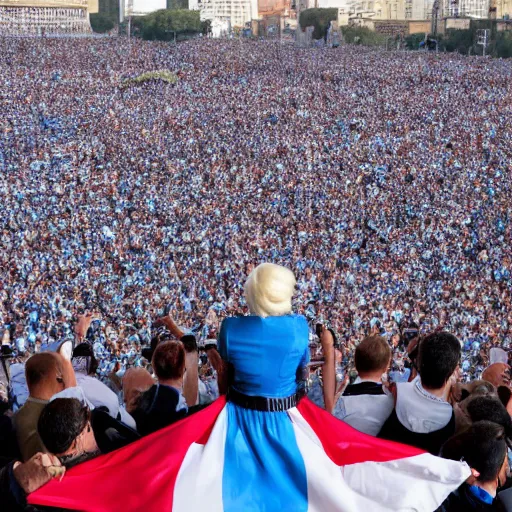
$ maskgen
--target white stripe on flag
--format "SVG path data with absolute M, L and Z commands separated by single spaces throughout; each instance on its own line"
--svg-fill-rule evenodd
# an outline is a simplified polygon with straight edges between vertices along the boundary
M 343 478 L 341 468 L 329 459 L 324 450 L 320 441 L 312 429 L 296 408 L 291 408 L 288 413 L 292 421 L 298 446 L 303 458 L 306 470 L 308 489 L 308 512 L 360 512 L 364 509 L 358 507 L 357 495 L 349 489 Z
M 222 487 L 225 442 L 227 427 L 227 417 L 226 408 L 224 407 L 217 419 L 207 443 L 203 445 L 195 443 L 191 445 L 187 452 L 177 477 L 174 491 L 173 512 L 194 512 L 198 511 L 223 512 Z
M 427 454 L 386 462 L 365 462 L 340 467 L 333 463 L 325 453 L 317 436 L 296 408 L 288 411 L 294 425 L 297 442 L 305 463 L 308 482 L 308 492 L 309 512 L 322 512 L 328 510 L 334 512 L 431 512 L 437 508 L 451 492 L 464 482 L 470 473 L 468 466 L 462 463 L 446 460 Z

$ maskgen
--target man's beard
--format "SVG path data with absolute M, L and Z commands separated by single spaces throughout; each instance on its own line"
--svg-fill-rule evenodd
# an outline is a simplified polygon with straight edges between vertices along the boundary
M 100 450 L 96 450 L 91 452 L 83 452 L 75 456 L 72 456 L 68 458 L 64 457 L 60 458 L 63 465 L 67 470 L 81 463 L 95 458 L 101 454 Z

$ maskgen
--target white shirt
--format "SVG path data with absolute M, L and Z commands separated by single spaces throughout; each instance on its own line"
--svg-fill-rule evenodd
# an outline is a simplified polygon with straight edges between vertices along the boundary
M 394 401 L 392 396 L 388 394 L 377 395 L 365 394 L 359 395 L 341 396 L 334 409 L 333 413 L 337 418 L 342 420 L 354 428 L 359 431 L 373 436 L 377 436 L 385 422 L 392 412 L 394 405 Z M 358 377 L 353 384 L 359 384 L 363 382 L 373 382 L 375 381 L 363 381 Z M 381 381 L 374 383 L 382 385 Z
M 419 378 L 409 383 L 397 383 L 397 397 L 396 410 L 397 416 L 401 424 L 410 431 L 417 433 L 429 433 L 442 429 L 450 422 L 453 412 L 452 406 L 446 401 L 431 394 L 422 387 L 421 381 Z
M 86 399 L 95 407 L 99 407 L 103 406 L 107 408 L 111 417 L 118 419 L 131 428 L 136 429 L 136 424 L 133 418 L 119 403 L 118 398 L 115 393 L 99 380 L 93 377 L 77 372 L 76 375 L 77 385 L 83 389 Z

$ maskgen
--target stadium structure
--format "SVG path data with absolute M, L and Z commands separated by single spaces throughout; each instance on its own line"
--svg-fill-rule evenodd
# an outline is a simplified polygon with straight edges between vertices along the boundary
M 42 37 L 47 36 L 82 34 L 87 34 L 92 32 L 89 19 L 89 14 L 98 12 L 98 0 L 0 0 L 0 36 L 38 36 Z

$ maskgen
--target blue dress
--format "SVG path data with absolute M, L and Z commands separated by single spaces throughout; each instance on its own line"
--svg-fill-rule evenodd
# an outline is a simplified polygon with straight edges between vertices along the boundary
M 299 512 L 308 510 L 307 481 L 305 465 L 297 444 L 292 424 L 286 412 L 264 412 L 246 409 L 229 402 L 227 406 L 227 429 L 223 477 L 223 502 L 225 511 L 288 511 Z M 301 316 L 289 315 L 280 317 L 237 317 L 225 319 L 221 329 L 218 348 L 223 359 L 234 366 L 233 388 L 246 395 L 279 398 L 288 397 L 297 391 L 297 372 L 307 364 L 309 357 L 307 320 Z

